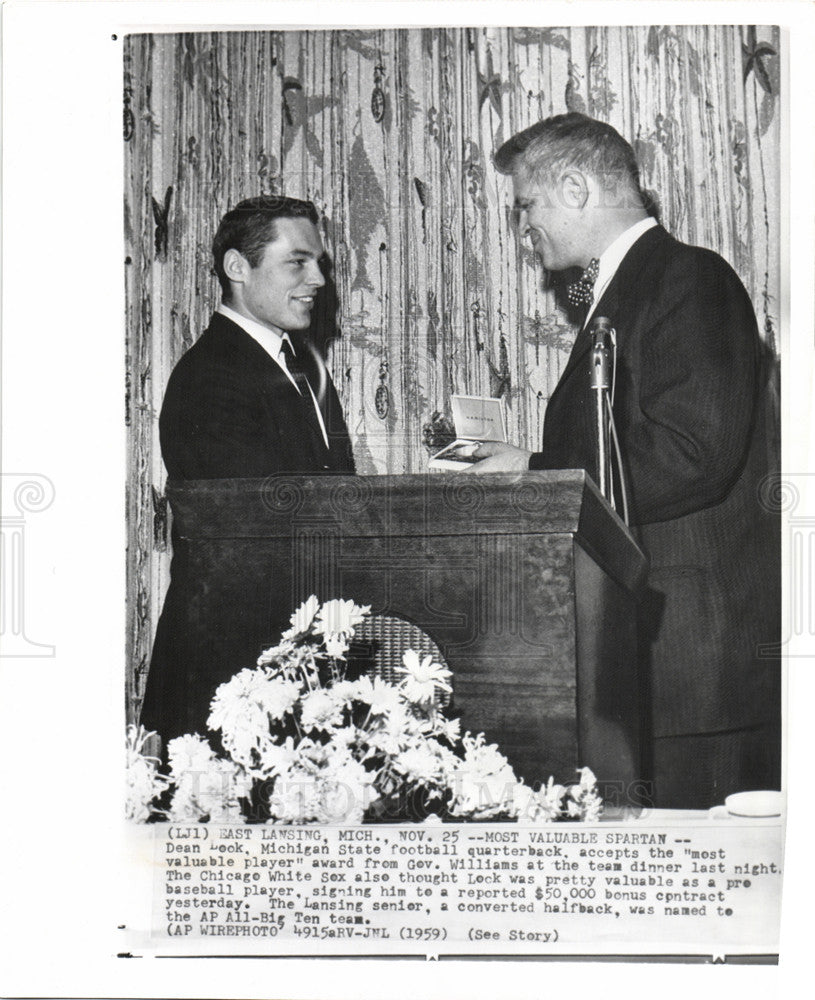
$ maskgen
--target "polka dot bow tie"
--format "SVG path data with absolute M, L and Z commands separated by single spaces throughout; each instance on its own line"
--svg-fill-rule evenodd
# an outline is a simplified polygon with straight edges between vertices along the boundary
M 592 258 L 588 266 L 583 272 L 578 280 L 568 285 L 567 290 L 567 297 L 572 306 L 590 305 L 593 300 L 593 288 L 599 272 L 599 262 L 598 258 Z

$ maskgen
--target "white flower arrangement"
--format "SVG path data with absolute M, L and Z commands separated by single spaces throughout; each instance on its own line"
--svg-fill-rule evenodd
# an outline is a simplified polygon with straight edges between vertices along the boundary
M 125 814 L 127 819 L 137 822 L 146 822 L 154 812 L 154 800 L 165 791 L 169 783 L 167 778 L 158 773 L 158 769 L 160 762 L 157 758 L 144 754 L 145 743 L 151 734 L 146 732 L 143 728 L 132 725 L 127 727 L 126 746 L 126 795 Z
M 169 777 L 159 774 L 157 760 L 141 755 L 148 734 L 132 726 L 128 739 L 128 818 L 141 822 L 149 818 L 185 821 L 311 823 L 424 820 L 503 820 L 537 824 L 560 820 L 595 821 L 603 808 L 591 770 L 582 767 L 578 784 L 563 786 L 550 781 L 537 792 L 519 781 L 507 759 L 481 735 L 460 734 L 459 719 L 447 720 L 435 702 L 438 691 L 451 692 L 451 671 L 410 649 L 404 654 L 401 681 L 394 685 L 378 677 L 347 678 L 347 655 L 355 628 L 371 610 L 343 599 L 321 603 L 313 595 L 296 610 L 279 644 L 262 652 L 254 668 L 243 669 L 217 689 L 206 724 L 218 736 L 227 757 L 219 756 L 199 734 L 181 736 L 168 743 Z

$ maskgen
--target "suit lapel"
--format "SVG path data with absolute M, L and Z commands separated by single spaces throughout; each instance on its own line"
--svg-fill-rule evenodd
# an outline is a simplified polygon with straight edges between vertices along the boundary
M 231 320 L 219 313 L 215 313 L 209 326 L 207 333 L 218 338 L 233 355 L 240 365 L 244 368 L 255 378 L 260 377 L 268 391 L 288 395 L 291 401 L 301 398 L 299 393 L 280 366 L 258 342 L 239 326 Z M 289 334 L 297 356 L 316 395 L 318 394 L 319 380 L 315 375 L 316 367 L 310 352 L 303 340 L 295 335 Z
M 671 237 L 661 226 L 657 225 L 646 231 L 631 247 L 621 263 L 595 309 L 594 315 L 608 315 L 613 324 L 621 297 L 621 293 L 633 279 L 653 253 L 658 244 Z
M 238 366 L 246 372 L 247 384 L 254 383 L 267 401 L 270 411 L 277 415 L 279 426 L 290 428 L 292 434 L 296 436 L 298 419 L 302 417 L 309 426 L 309 434 L 321 464 L 326 445 L 312 399 L 303 398 L 279 365 L 259 343 L 237 324 L 220 313 L 214 313 L 206 334 L 218 339 L 233 356 Z M 290 335 L 295 351 L 318 398 L 319 381 L 315 378 L 316 366 L 309 350 L 300 337 Z
M 328 439 L 328 450 L 332 469 L 337 472 L 346 473 L 354 473 L 354 465 L 351 444 L 342 407 L 335 387 L 320 354 L 311 341 L 303 336 L 290 334 L 293 344 L 316 397 Z
M 615 273 L 592 313 L 592 319 L 602 316 L 606 316 L 615 327 L 620 309 L 621 295 L 652 252 L 658 241 L 671 237 L 660 225 L 646 231 L 631 247 Z M 560 387 L 580 365 L 593 343 L 589 323 L 578 333 L 565 369 L 552 395 L 552 399 Z

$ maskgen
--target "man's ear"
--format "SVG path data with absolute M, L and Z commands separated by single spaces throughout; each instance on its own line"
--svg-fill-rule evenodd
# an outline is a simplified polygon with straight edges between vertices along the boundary
M 581 209 L 587 204 L 589 197 L 589 184 L 583 172 L 577 169 L 567 169 L 561 177 L 561 191 L 564 205 L 568 208 Z
M 223 260 L 223 270 L 229 280 L 241 283 L 245 281 L 249 268 L 249 264 L 245 257 L 238 251 L 234 248 L 230 248 L 225 252 Z

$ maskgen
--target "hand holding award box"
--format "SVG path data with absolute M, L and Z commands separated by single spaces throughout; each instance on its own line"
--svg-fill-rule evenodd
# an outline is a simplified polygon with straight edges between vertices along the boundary
M 429 469 L 438 470 L 464 471 L 479 460 L 475 453 L 480 442 L 489 441 L 506 442 L 506 428 L 505 405 L 503 399 L 495 398 L 459 395 L 452 395 L 451 400 L 453 419 L 457 436 L 456 440 L 431 457 L 428 464 Z

